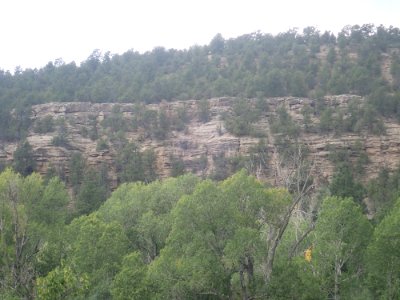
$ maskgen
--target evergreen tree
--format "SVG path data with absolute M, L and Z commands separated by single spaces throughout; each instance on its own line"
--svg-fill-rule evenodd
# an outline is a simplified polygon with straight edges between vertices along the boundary
M 329 187 L 331 194 L 340 197 L 351 197 L 356 202 L 361 205 L 363 205 L 362 201 L 364 197 L 365 193 L 365 188 L 359 183 L 355 181 L 352 171 L 349 165 L 344 163 L 339 165 L 332 179 Z
M 83 181 L 80 187 L 79 192 L 77 195 L 77 200 L 76 207 L 78 215 L 86 214 L 86 215 L 98 209 L 102 203 L 106 200 L 108 193 L 107 187 L 104 183 L 98 171 L 92 168 L 89 168 L 85 170 Z
M 25 140 L 19 144 L 16 150 L 13 155 L 14 163 L 13 162 L 14 169 L 22 175 L 25 176 L 29 175 L 35 171 L 36 167 L 36 162 L 34 156 L 33 150 L 31 146 L 28 141 Z

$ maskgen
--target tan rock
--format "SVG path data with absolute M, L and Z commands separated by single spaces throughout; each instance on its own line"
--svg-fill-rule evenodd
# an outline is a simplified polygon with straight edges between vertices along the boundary
M 170 159 L 171 155 L 181 157 L 189 171 L 194 168 L 202 156 L 208 157 L 207 167 L 205 171 L 197 171 L 198 175 L 210 174 L 214 167 L 213 157 L 223 152 L 228 157 L 247 154 L 250 148 L 257 144 L 260 139 L 253 137 L 237 137 L 230 134 L 224 127 L 221 115 L 230 110 L 235 99 L 228 97 L 209 99 L 211 120 L 206 123 L 199 122 L 197 116 L 197 104 L 195 100 L 146 105 L 147 109 L 158 110 L 162 107 L 170 117 L 175 114 L 178 108 L 185 105 L 190 122 L 184 131 L 176 131 L 170 132 L 168 138 L 162 141 L 152 138 L 142 130 L 126 132 L 125 136 L 130 141 L 135 141 L 142 150 L 153 149 L 157 155 L 157 168 L 161 177 L 169 177 L 171 166 Z M 112 146 L 109 150 L 96 150 L 97 142 L 90 139 L 86 133 L 92 129 L 93 120 L 97 123 L 96 127 L 101 137 L 108 138 L 106 131 L 102 130 L 101 122 L 111 114 L 115 105 L 120 107 L 124 118 L 128 121 L 133 119 L 135 112 L 134 104 L 93 103 L 81 102 L 72 102 L 68 103 L 49 103 L 33 106 L 32 122 L 50 115 L 56 120 L 64 119 L 67 126 L 67 135 L 68 147 L 57 147 L 52 144 L 53 138 L 57 135 L 56 131 L 51 133 L 40 134 L 30 131 L 28 139 L 33 148 L 38 165 L 38 169 L 41 174 L 45 174 L 50 165 L 57 166 L 62 166 L 67 178 L 69 174 L 68 165 L 72 153 L 81 152 L 91 166 L 99 166 L 104 163 L 109 166 L 109 174 L 114 187 L 117 185 L 114 163 L 116 151 Z M 366 179 L 377 175 L 381 167 L 396 168 L 400 154 L 400 125 L 393 120 L 385 119 L 385 125 L 388 133 L 384 136 L 377 136 L 365 133 L 359 134 L 345 134 L 338 136 L 331 134 L 301 133 L 300 142 L 307 145 L 310 150 L 310 156 L 315 162 L 315 176 L 319 181 L 324 182 L 332 176 L 333 166 L 329 159 L 329 146 L 344 147 L 349 147 L 359 141 L 363 146 L 371 162 L 366 169 Z M 269 123 L 277 108 L 282 105 L 287 109 L 295 122 L 302 126 L 303 116 L 301 112 L 304 105 L 313 105 L 313 100 L 309 99 L 292 97 L 266 99 L 269 110 L 256 125 L 262 132 L 269 133 L 265 138 L 269 152 L 278 155 L 274 141 L 274 136 L 270 134 Z M 350 100 L 365 101 L 362 97 L 351 95 L 326 96 L 326 103 L 337 109 L 345 108 Z M 14 143 L 7 143 L 0 147 L 0 158 L 11 162 L 13 153 L 18 145 Z M 273 182 L 274 171 L 265 172 L 266 180 Z M 313 122 L 317 122 L 317 117 L 312 117 Z M 254 103 L 255 99 L 248 102 Z

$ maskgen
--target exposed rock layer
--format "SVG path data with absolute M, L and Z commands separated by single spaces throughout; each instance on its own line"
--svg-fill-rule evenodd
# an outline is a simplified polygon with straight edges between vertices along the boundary
M 171 169 L 170 156 L 181 157 L 188 171 L 194 170 L 200 175 L 210 174 L 214 167 L 214 157 L 223 152 L 228 157 L 247 154 L 250 148 L 259 142 L 259 138 L 247 136 L 237 137 L 227 132 L 221 116 L 232 108 L 235 98 L 209 99 L 211 119 L 205 123 L 200 122 L 197 117 L 198 101 L 181 101 L 148 105 L 146 109 L 157 110 L 164 109 L 168 116 L 174 114 L 177 110 L 185 105 L 189 121 L 183 131 L 170 131 L 166 139 L 160 140 L 151 137 L 140 130 L 132 130 L 125 133 L 127 140 L 137 142 L 141 149 L 153 149 L 157 155 L 157 167 L 160 178 L 169 176 Z M 115 163 L 116 150 L 112 146 L 106 150 L 96 150 L 98 140 L 91 140 L 86 134 L 95 125 L 100 137 L 107 140 L 107 131 L 102 126 L 102 120 L 107 119 L 113 112 L 113 106 L 118 105 L 123 116 L 129 123 L 134 117 L 136 105 L 128 104 L 73 102 L 69 103 L 51 103 L 34 106 L 32 116 L 33 124 L 49 115 L 55 120 L 65 119 L 67 146 L 54 146 L 52 140 L 58 134 L 56 130 L 45 134 L 38 134 L 31 130 L 28 139 L 34 150 L 39 173 L 45 174 L 50 166 L 60 167 L 68 179 L 68 163 L 73 152 L 81 152 L 91 166 L 98 166 L 105 163 L 109 166 L 109 175 L 114 187 L 118 184 Z M 358 134 L 343 134 L 337 137 L 332 133 L 327 134 L 302 132 L 299 139 L 300 143 L 307 145 L 310 151 L 309 158 L 314 161 L 314 176 L 319 183 L 329 180 L 333 170 L 332 162 L 328 159 L 331 147 L 349 148 L 357 142 L 368 155 L 369 162 L 366 168 L 365 179 L 376 176 L 382 166 L 394 170 L 398 165 L 398 159 L 400 152 L 400 124 L 387 118 L 384 122 L 387 134 L 379 136 L 366 133 Z M 287 97 L 266 99 L 268 110 L 256 125 L 266 136 L 267 148 L 270 155 L 269 170 L 263 173 L 264 179 L 273 182 L 276 161 L 278 156 L 275 139 L 270 130 L 270 123 L 278 107 L 284 106 L 298 125 L 303 126 L 302 109 L 306 104 L 312 106 L 316 103 L 311 99 Z M 350 95 L 325 97 L 326 103 L 338 110 L 347 106 L 350 100 L 365 101 L 361 97 Z M 12 162 L 12 157 L 17 145 L 9 142 L 0 148 L 0 159 Z M 201 157 L 207 157 L 207 166 L 201 171 L 195 168 Z M 318 118 L 312 117 L 314 124 L 318 123 Z M 357 158 L 355 152 L 353 159 Z

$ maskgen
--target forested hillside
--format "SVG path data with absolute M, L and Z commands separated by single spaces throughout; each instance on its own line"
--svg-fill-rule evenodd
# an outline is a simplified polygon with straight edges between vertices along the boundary
M 274 36 L 257 32 L 227 40 L 217 34 L 207 46 L 194 46 L 187 50 L 156 48 L 152 51 L 141 54 L 132 50 L 120 55 L 95 51 L 87 59 L 78 66 L 73 62 L 66 65 L 61 59 L 50 63 L 42 69 L 15 70 L 14 74 L 0 71 L 0 102 L 1 108 L 0 124 L 3 128 L 0 139 L 20 139 L 28 125 L 29 106 L 34 104 L 59 101 L 124 102 L 135 102 L 156 103 L 164 99 L 168 101 L 172 100 L 205 99 L 222 96 L 239 96 L 247 98 L 285 96 L 305 96 L 318 97 L 328 94 L 345 94 L 371 95 L 372 101 L 379 102 L 379 109 L 384 113 L 396 114 L 399 100 L 397 93 L 400 85 L 400 29 L 391 27 L 367 25 L 346 26 L 337 36 L 329 32 L 320 33 L 317 28 L 309 27 L 300 32 L 292 30 Z M 9 115 L 12 108 L 16 109 L 14 115 Z
M 400 29 L 366 24 L 346 27 L 337 35 L 309 27 L 300 32 L 293 30 L 274 36 L 258 32 L 227 40 L 217 34 L 208 45 L 182 50 L 157 48 L 142 55 L 132 50 L 120 55 L 95 51 L 80 65 L 57 60 L 40 69 L 0 73 L 0 299 L 359 299 L 400 299 L 400 168 L 398 164 L 400 137 Z

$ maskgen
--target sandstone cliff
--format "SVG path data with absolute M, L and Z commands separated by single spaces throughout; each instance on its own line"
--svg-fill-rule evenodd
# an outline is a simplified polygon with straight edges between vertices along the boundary
M 68 163 L 73 152 L 81 152 L 91 166 L 107 164 L 113 188 L 117 185 L 117 176 L 115 166 L 116 149 L 109 140 L 109 133 L 104 126 L 104 121 L 114 113 L 116 105 L 125 122 L 132 122 L 138 112 L 137 107 L 133 104 L 71 102 L 69 103 L 50 103 L 37 105 L 32 108 L 32 128 L 27 139 L 33 148 L 39 172 L 45 174 L 50 166 L 60 168 L 68 180 Z M 231 134 L 224 128 L 223 114 L 231 110 L 235 98 L 217 98 L 209 100 L 210 118 L 208 122 L 200 122 L 198 116 L 198 101 L 181 101 L 147 105 L 145 109 L 155 111 L 164 110 L 169 117 L 184 106 L 188 121 L 184 130 L 170 130 L 165 139 L 157 139 L 149 135 L 142 129 L 126 129 L 125 138 L 129 141 L 135 141 L 142 150 L 153 149 L 157 156 L 157 170 L 160 177 L 168 177 L 171 170 L 171 157 L 179 157 L 183 160 L 186 170 L 195 172 L 199 175 L 206 175 L 213 172 L 218 155 L 222 153 L 227 157 L 246 155 L 251 147 L 255 146 L 260 141 L 259 137 L 244 136 L 238 137 Z M 327 182 L 334 171 L 332 163 L 328 158 L 332 147 L 350 149 L 356 142 L 368 156 L 369 162 L 366 168 L 365 178 L 370 178 L 376 175 L 382 166 L 393 170 L 397 166 L 400 153 L 400 125 L 393 120 L 385 119 L 384 124 L 387 130 L 385 135 L 374 135 L 363 131 L 359 134 L 340 134 L 301 131 L 299 142 L 307 146 L 309 150 L 308 158 L 314 162 L 313 172 L 317 183 Z M 276 165 L 280 155 L 275 142 L 277 136 L 271 133 L 271 120 L 276 114 L 278 107 L 285 107 L 299 127 L 304 127 L 302 110 L 305 105 L 310 106 L 316 105 L 313 99 L 288 97 L 265 99 L 267 109 L 256 125 L 264 137 L 269 158 L 268 166 L 257 175 L 274 183 Z M 52 139 L 60 133 L 56 130 L 47 133 L 37 134 L 33 129 L 36 122 L 47 116 L 51 116 L 56 122 L 62 120 L 65 125 L 66 146 L 55 146 Z M 362 97 L 351 95 L 327 96 L 324 101 L 336 110 L 340 110 L 346 107 L 350 100 L 364 101 Z M 0 146 L 0 159 L 12 162 L 13 153 L 17 146 L 14 142 Z M 109 142 L 109 148 L 102 150 L 98 149 L 99 138 Z M 87 133 L 95 129 L 99 137 L 92 140 Z M 206 158 L 206 165 L 200 170 L 197 166 L 201 158 Z M 319 121 L 317 117 L 311 115 L 311 121 L 316 125 Z M 356 159 L 359 154 L 354 152 L 351 158 Z M 251 104 L 256 100 L 248 100 Z

